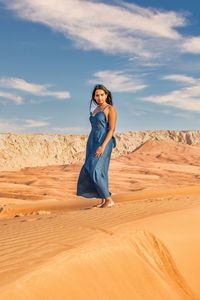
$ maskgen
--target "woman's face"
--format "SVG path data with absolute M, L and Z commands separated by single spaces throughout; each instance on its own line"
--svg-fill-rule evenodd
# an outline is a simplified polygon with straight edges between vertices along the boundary
M 94 99 L 95 99 L 97 104 L 100 105 L 104 104 L 106 102 L 107 96 L 107 95 L 104 90 L 98 89 L 95 91 L 95 94 Z

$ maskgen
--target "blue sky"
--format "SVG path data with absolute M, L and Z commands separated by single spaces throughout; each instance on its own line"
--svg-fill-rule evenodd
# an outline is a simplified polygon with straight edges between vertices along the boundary
M 200 4 L 196 1 L 165 0 L 109 1 L 61 0 L 0 0 L 0 132 L 31 133 L 86 134 L 90 132 L 89 113 L 89 105 L 94 84 L 101 83 L 111 90 L 114 104 L 117 110 L 117 123 L 116 132 L 120 132 L 132 130 L 162 130 L 173 129 L 177 130 L 200 129 Z

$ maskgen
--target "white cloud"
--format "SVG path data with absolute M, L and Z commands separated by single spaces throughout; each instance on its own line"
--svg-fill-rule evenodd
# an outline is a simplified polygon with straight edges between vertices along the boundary
M 59 99 L 65 99 L 70 98 L 70 93 L 67 91 L 49 91 L 50 84 L 42 85 L 28 82 L 23 79 L 19 78 L 7 77 L 1 77 L 0 80 L 0 86 L 6 88 L 15 89 L 30 93 L 37 96 L 53 96 Z
M 23 98 L 19 96 L 12 93 L 11 93 L 0 91 L 0 98 L 3 98 L 8 99 L 12 101 L 16 104 L 19 105 L 23 103 Z
M 200 54 L 200 37 L 198 36 L 196 37 L 191 37 L 184 40 L 181 49 L 182 47 L 182 51 L 191 53 L 196 54 Z
M 12 121 L 0 121 L 0 131 L 3 132 L 12 132 L 18 130 L 20 130 L 21 129 L 19 125 Z
M 20 119 L 10 120 L 6 119 L 6 120 L 1 119 L 0 122 L 0 132 L 5 132 L 3 133 L 10 132 L 21 133 L 25 133 L 30 132 L 28 128 L 34 128 L 45 127 L 49 125 L 49 123 L 45 121 L 41 120 L 25 119 L 26 120 Z
M 53 127 L 52 130 L 54 130 L 56 132 L 60 132 L 64 134 L 70 133 L 74 132 L 72 133 L 83 133 L 84 128 L 82 127 Z M 88 129 L 85 129 L 85 131 L 88 131 Z
M 45 91 L 47 92 L 44 92 L 43 96 L 53 96 L 59 99 L 65 99 L 70 98 L 70 93 L 67 91 L 63 91 L 51 92 Z
M 170 74 L 172 75 L 167 75 L 162 77 L 162 79 L 166 80 L 170 80 L 183 83 L 188 84 L 194 84 L 198 82 L 198 80 L 192 77 L 183 75 L 181 74 Z
M 0 86 L 6 87 L 7 88 L 11 88 L 20 90 L 34 94 L 42 93 L 43 92 L 47 89 L 48 85 L 42 85 L 30 83 L 24 80 L 19 78 L 5 77 L 1 77 L 0 80 Z
M 179 46 L 179 41 L 183 38 L 175 28 L 186 26 L 187 20 L 183 14 L 171 11 L 166 11 L 150 8 L 144 8 L 137 5 L 128 3 L 124 1 L 118 1 L 118 4 L 108 4 L 98 1 L 74 0 L 17 0 L 0 0 L 5 4 L 7 8 L 16 12 L 20 17 L 29 21 L 40 23 L 45 25 L 56 31 L 61 32 L 67 37 L 74 41 L 75 45 L 80 48 L 86 50 L 97 49 L 109 53 L 125 53 L 134 55 L 145 58 L 151 58 L 159 55 L 165 48 L 171 49 Z
M 101 83 L 105 85 L 108 89 L 113 91 L 114 92 L 136 92 L 144 89 L 148 86 L 142 82 L 142 80 L 137 78 L 130 74 L 124 73 L 126 72 L 121 71 L 103 70 L 105 71 L 100 71 L 95 73 L 94 75 L 94 79 L 89 80 L 88 83 L 96 84 L 97 83 Z
M 200 112 L 200 78 L 196 79 L 191 77 L 180 75 L 168 75 L 170 76 L 165 76 L 164 80 L 165 79 L 173 78 L 176 81 L 181 81 L 185 83 L 187 82 L 188 86 L 178 90 L 175 90 L 167 94 L 163 95 L 155 95 L 147 97 L 143 97 L 142 100 L 162 105 L 167 105 L 175 107 L 180 109 L 189 111 Z
M 32 127 L 30 128 L 35 127 L 33 128 L 40 127 L 44 127 L 50 124 L 49 123 L 49 122 L 41 120 L 26 119 L 25 121 L 24 119 L 24 127 Z

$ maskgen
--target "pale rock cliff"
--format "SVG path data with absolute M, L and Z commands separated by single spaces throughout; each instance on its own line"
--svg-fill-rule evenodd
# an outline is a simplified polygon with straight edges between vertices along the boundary
M 87 137 L 87 135 L 53 134 L 26 134 L 4 133 L 0 133 L 0 170 L 15 170 L 27 167 L 53 165 L 63 165 L 84 162 Z M 190 144 L 196 144 L 200 143 L 200 130 L 162 130 L 152 131 L 149 130 L 145 131 L 132 131 L 115 133 L 116 143 L 117 141 L 117 147 L 113 149 L 112 158 L 132 152 L 149 140 L 172 140 L 183 143 Z

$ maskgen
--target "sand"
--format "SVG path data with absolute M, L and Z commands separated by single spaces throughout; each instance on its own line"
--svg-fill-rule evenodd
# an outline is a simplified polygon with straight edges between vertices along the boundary
M 109 208 L 96 208 L 92 206 L 98 203 L 98 199 L 87 199 L 75 196 L 76 182 L 81 164 L 27 168 L 16 171 L 2 171 L 0 175 L 0 202 L 1 206 L 0 221 L 1 234 L 0 239 L 0 299 L 103 299 L 164 299 L 200 299 L 199 275 L 200 271 L 199 253 L 200 249 L 200 237 L 199 233 L 200 223 L 200 163 L 198 159 L 199 146 L 185 145 L 176 142 L 154 141 L 149 142 L 132 153 L 111 160 L 109 175 L 110 189 L 113 193 L 114 206 Z

